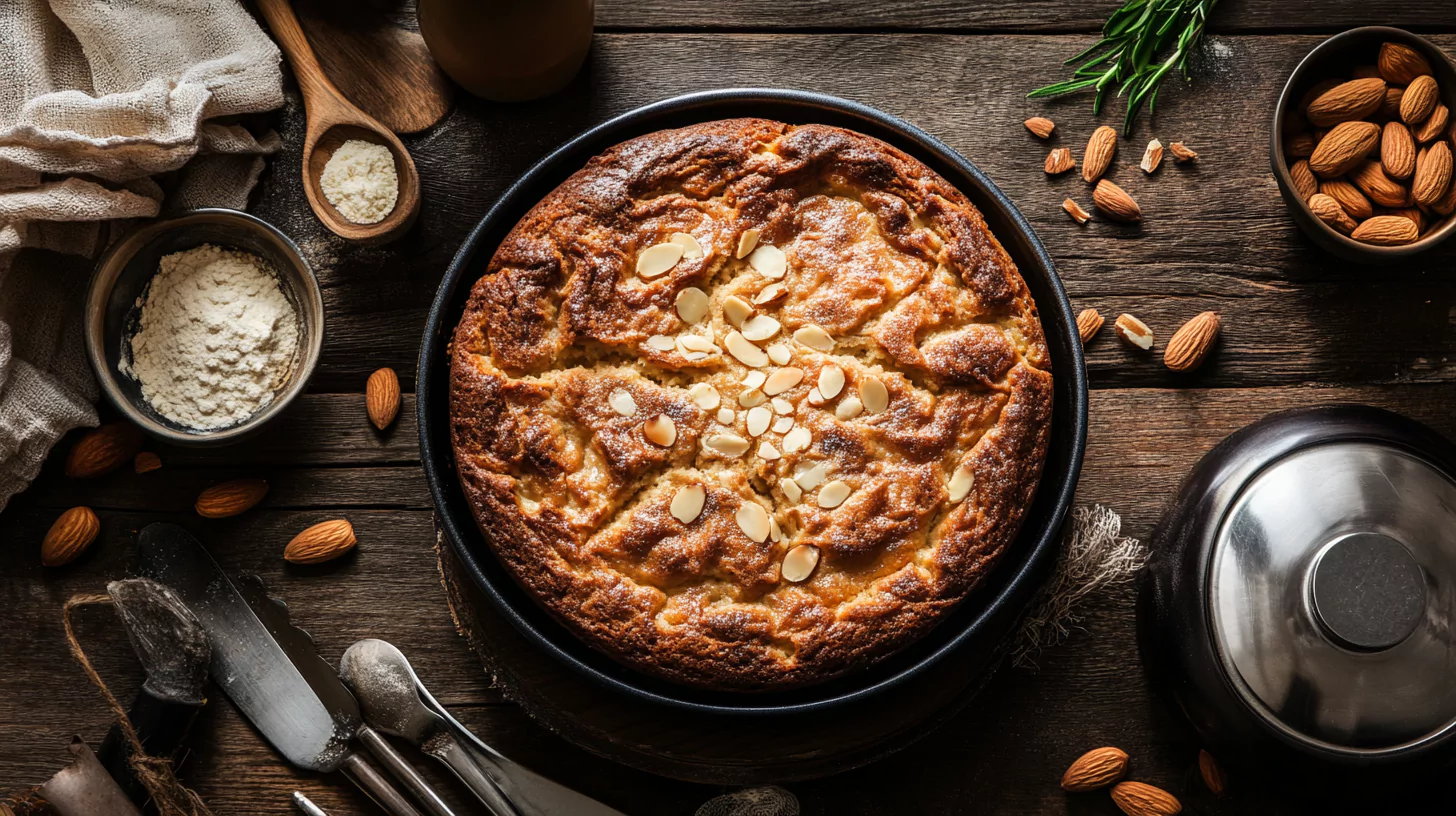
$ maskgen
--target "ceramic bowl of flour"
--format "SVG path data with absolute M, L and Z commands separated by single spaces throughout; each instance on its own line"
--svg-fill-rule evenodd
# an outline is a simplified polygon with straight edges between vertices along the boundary
M 152 435 L 177 444 L 200 446 L 229 444 L 252 434 L 282 412 L 305 387 L 318 361 L 323 335 L 323 307 L 317 280 L 295 244 L 272 225 L 241 211 L 206 208 L 146 223 L 117 240 L 100 259 L 90 285 L 85 308 L 87 355 L 106 396 L 122 413 Z

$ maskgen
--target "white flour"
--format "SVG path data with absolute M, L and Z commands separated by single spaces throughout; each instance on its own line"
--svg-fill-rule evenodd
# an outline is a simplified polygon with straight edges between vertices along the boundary
M 385 146 L 360 140 L 346 140 L 329 158 L 320 177 L 320 186 L 329 202 L 349 221 L 358 224 L 373 224 L 382 220 L 391 213 L 397 202 L 399 183 L 392 153 Z
M 139 328 L 130 343 L 130 360 L 123 359 L 121 370 L 138 381 L 144 397 L 159 414 L 187 428 L 209 430 L 235 425 L 263 409 L 290 377 L 299 338 L 298 316 L 268 264 L 254 254 L 205 245 L 163 257 L 140 311 Z

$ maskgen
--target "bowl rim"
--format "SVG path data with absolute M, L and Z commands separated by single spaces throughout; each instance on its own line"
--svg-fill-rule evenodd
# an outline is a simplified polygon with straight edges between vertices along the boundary
M 1061 524 L 1072 502 L 1085 451 L 1089 400 L 1085 364 L 1071 306 L 1052 260 L 1029 223 L 1004 193 L 972 163 L 935 137 L 906 122 L 867 105 L 820 93 L 784 89 L 747 87 L 694 92 L 652 102 L 596 124 L 546 155 L 503 192 L 462 244 L 442 280 L 427 321 L 417 368 L 416 409 L 423 469 L 437 510 L 436 527 L 494 609 L 535 645 L 599 685 L 649 702 L 696 713 L 741 716 L 772 716 L 826 711 L 878 695 L 935 665 L 979 635 L 994 621 L 1018 620 L 1059 553 Z M 659 691 L 600 670 L 552 641 L 496 587 L 481 565 L 484 558 L 495 558 L 468 509 L 469 524 L 460 524 L 455 516 L 465 501 L 459 490 L 448 420 L 448 346 L 455 326 L 452 318 L 474 281 L 461 285 L 476 256 L 493 253 L 496 245 L 482 246 L 484 235 L 509 217 L 511 226 L 541 198 L 529 190 L 544 177 L 563 180 L 599 151 L 637 135 L 680 124 L 661 124 L 662 118 L 699 116 L 694 122 L 724 118 L 718 108 L 754 104 L 801 108 L 803 112 L 859 121 L 864 127 L 896 133 L 898 146 L 923 161 L 946 164 L 959 175 L 951 183 L 969 182 L 975 190 L 966 194 L 989 201 L 1012 226 L 1036 266 L 1035 276 L 1053 296 L 1036 301 L 1043 326 L 1054 325 L 1066 348 L 1049 343 L 1059 380 L 1067 385 L 1071 416 L 1062 416 L 1060 402 L 1054 411 L 1052 441 L 1032 509 L 1010 547 L 1025 548 L 1019 562 L 1004 557 L 992 575 L 999 583 L 980 598 L 981 605 L 969 622 L 913 664 L 859 687 L 804 701 L 766 702 L 767 694 L 722 692 L 717 698 L 733 697 L 734 703 L 706 702 Z M 702 697 L 702 690 L 658 680 L 628 667 L 621 672 L 634 680 Z M 1063 443 L 1067 449 L 1063 470 L 1054 474 L 1051 451 Z M 574 648 L 596 652 L 551 618 Z M 443 406 L 437 406 L 435 391 L 444 388 Z M 470 536 L 478 541 L 483 553 L 467 545 Z M 809 686 L 798 694 L 811 694 L 823 686 Z
M 1313 213 L 1305 202 L 1298 201 L 1283 144 L 1283 126 L 1288 108 L 1293 103 L 1296 90 L 1317 62 L 1333 54 L 1355 47 L 1355 42 L 1363 38 L 1380 36 L 1418 46 L 1426 56 L 1444 64 L 1451 75 L 1456 76 L 1456 61 L 1424 37 L 1404 29 L 1388 26 L 1361 26 L 1332 35 L 1313 47 L 1290 73 L 1279 95 L 1275 106 L 1270 134 L 1271 166 L 1279 187 L 1286 195 L 1286 206 L 1297 207 L 1308 217 L 1305 221 L 1295 220 L 1304 228 L 1318 230 L 1318 237 L 1352 254 L 1374 261 L 1387 261 L 1413 257 L 1435 248 L 1456 233 L 1456 213 L 1445 217 L 1445 223 L 1433 232 L 1409 244 L 1394 246 L 1379 246 L 1358 241 L 1332 228 Z M 1441 88 L 1443 100 L 1456 103 L 1456 85 Z M 1456 104 L 1447 106 L 1456 112 Z
M 151 435 L 173 444 L 201 447 L 231 444 L 252 435 L 281 413 L 306 389 L 320 359 L 326 318 L 317 275 L 294 242 L 274 225 L 243 211 L 216 207 L 193 209 L 149 220 L 128 230 L 109 245 L 96 262 L 88 287 L 84 308 L 85 344 L 88 362 L 108 401 L 125 417 Z M 289 258 L 303 285 L 296 290 L 299 311 L 310 315 L 313 328 L 299 348 L 298 363 L 288 383 L 265 408 L 239 424 L 214 431 L 186 432 L 164 425 L 138 408 L 121 390 L 117 382 L 120 373 L 111 369 L 106 357 L 105 316 L 107 302 L 123 268 L 137 252 L 156 238 L 199 221 L 222 222 L 271 236 Z

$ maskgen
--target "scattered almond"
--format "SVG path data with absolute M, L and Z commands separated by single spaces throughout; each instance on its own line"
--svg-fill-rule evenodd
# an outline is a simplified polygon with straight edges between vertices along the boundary
M 736 258 L 741 259 L 747 257 L 756 247 L 761 234 L 761 230 L 756 228 L 751 228 L 744 231 L 740 236 L 735 255 Z
M 1443 104 L 1438 103 L 1425 121 L 1416 130 L 1413 134 L 1416 142 L 1423 145 L 1428 144 L 1443 136 L 1450 121 L 1450 113 L 1448 108 Z
M 1208 311 L 1199 314 L 1180 327 L 1169 340 L 1165 350 L 1164 363 L 1171 370 L 1181 372 L 1191 371 L 1202 364 L 1217 340 L 1220 329 L 1220 317 L 1216 312 Z
M 1373 213 L 1373 207 L 1370 201 L 1351 183 L 1343 179 L 1328 179 L 1319 181 L 1319 192 L 1329 196 L 1334 199 L 1349 216 L 1357 221 L 1370 217 Z
M 268 492 L 269 487 L 266 481 L 259 479 L 237 479 L 209 487 L 201 492 L 195 502 L 195 509 L 198 514 L 207 518 L 220 518 L 234 516 L 244 512 L 258 504 Z
M 1084 345 L 1093 338 L 1104 324 L 1105 320 L 1095 308 L 1083 309 L 1077 316 L 1076 323 L 1081 341 Z
M 1084 225 L 1090 221 L 1091 216 L 1078 204 L 1073 200 L 1068 198 L 1064 200 L 1063 207 L 1064 211 L 1077 222 Z
M 1318 176 L 1331 178 L 1343 175 L 1365 159 L 1378 144 L 1381 136 L 1381 128 L 1372 122 L 1360 121 L 1347 121 L 1336 125 L 1317 145 L 1309 160 L 1310 169 Z
M 1412 199 L 1415 204 L 1421 206 L 1430 206 L 1443 197 L 1451 183 L 1453 172 L 1453 156 L 1449 145 L 1442 140 L 1422 150 L 1418 157 L 1416 170 L 1412 180 Z
M 1157 139 L 1152 139 L 1148 144 L 1140 164 L 1140 168 L 1149 175 L 1157 170 L 1163 157 L 1164 149 L 1161 142 Z
M 112 422 L 85 432 L 69 452 L 65 466 L 66 476 L 73 478 L 93 478 L 109 473 L 133 458 L 142 445 L 143 435 L 139 429 L 127 422 Z
M 1046 173 L 1050 175 L 1057 175 L 1072 169 L 1076 166 L 1075 160 L 1072 156 L 1070 150 L 1066 148 L 1054 148 L 1047 156 L 1044 168 Z
M 1120 749 L 1108 746 L 1094 749 L 1077 758 L 1068 768 L 1061 779 L 1061 787 L 1068 792 L 1090 792 L 1110 786 L 1122 778 L 1126 771 L 1128 763 L 1128 755 Z
M 1433 74 L 1432 68 L 1425 56 L 1418 51 L 1406 45 L 1398 43 L 1386 42 L 1381 45 L 1378 56 L 1377 65 L 1380 75 L 1392 84 L 1406 86 L 1420 76 Z
M 346 553 L 356 545 L 357 541 L 351 524 L 347 520 L 337 519 L 318 523 L 307 528 L 295 536 L 286 547 L 284 553 L 285 560 L 297 564 L 316 564 L 332 560 Z
M 1410 178 L 1415 168 L 1416 152 L 1415 141 L 1406 125 L 1398 121 L 1390 121 L 1385 124 L 1380 139 L 1380 154 L 1383 171 L 1392 179 L 1404 180 Z
M 645 422 L 643 428 L 644 436 L 653 444 L 663 447 L 671 447 L 675 442 L 677 433 L 674 421 L 665 414 L 658 414 Z
M 1400 116 L 1405 123 L 1413 125 L 1423 122 L 1431 115 L 1439 101 L 1439 90 L 1435 77 L 1428 75 L 1423 75 L 1414 79 L 1406 88 L 1401 101 Z
M 819 561 L 820 555 L 819 549 L 810 545 L 799 545 L 792 548 L 785 556 L 781 566 L 781 574 L 784 579 L 793 583 L 798 583 L 807 579 L 812 573 Z
M 1414 242 L 1419 236 L 1419 231 L 1410 220 L 1400 216 L 1390 215 L 1377 215 L 1360 223 L 1352 232 L 1351 237 L 1359 241 L 1379 246 L 1395 246 Z
M 1352 234 L 1358 223 L 1343 209 L 1337 200 L 1323 193 L 1318 193 L 1309 199 L 1307 203 L 1310 210 L 1317 218 L 1333 229 L 1345 235 Z
M 1340 83 L 1316 97 L 1309 105 L 1304 114 L 1316 127 L 1331 127 L 1343 122 L 1362 119 L 1374 113 L 1382 104 L 1387 83 L 1382 78 L 1363 78 Z
M 646 280 L 661 276 L 673 268 L 682 258 L 684 254 L 684 247 L 680 244 L 667 242 L 651 246 L 641 252 L 637 258 L 635 270 L 638 275 Z
M 1046 139 L 1050 137 L 1055 129 L 1055 124 L 1052 120 L 1042 117 L 1033 117 L 1025 120 L 1024 125 L 1032 134 L 1041 139 Z
M 1225 774 L 1212 755 L 1205 750 L 1200 750 L 1198 760 L 1200 775 L 1207 789 L 1217 797 L 1222 797 L 1226 789 L 1227 785 Z
M 393 369 L 387 367 L 378 369 L 369 376 L 366 386 L 366 411 L 371 422 L 377 429 L 382 430 L 391 424 L 397 416 L 400 408 L 401 396 L 398 378 Z
M 1096 129 L 1090 138 L 1084 155 L 1083 170 L 1083 179 L 1089 183 L 1096 182 L 1109 168 L 1117 147 L 1117 135 L 1115 129 L 1104 125 Z
M 1140 208 L 1135 200 L 1120 187 L 1105 179 L 1098 181 L 1093 193 L 1094 204 L 1111 218 L 1126 222 L 1139 222 L 1142 217 Z
M 152 452 L 139 452 L 134 458 L 134 471 L 138 474 L 143 474 L 157 470 L 162 467 L 162 462 L 159 456 Z
M 83 506 L 72 508 L 61 514 L 46 533 L 41 546 L 41 561 L 44 566 L 57 567 L 70 563 L 82 554 L 97 537 L 100 527 L 99 519 L 91 509 Z
M 1182 812 L 1181 803 L 1171 794 L 1157 787 L 1143 783 L 1130 781 L 1119 783 L 1113 787 L 1111 794 L 1114 803 L 1128 816 L 1173 816 Z
M 1129 345 L 1144 350 L 1152 349 L 1154 337 L 1152 330 L 1141 320 L 1129 314 L 1123 313 L 1115 320 L 1114 328 L 1118 336 Z

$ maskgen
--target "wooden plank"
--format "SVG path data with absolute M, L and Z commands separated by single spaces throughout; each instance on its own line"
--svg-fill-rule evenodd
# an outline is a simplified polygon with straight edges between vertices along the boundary
M 234 519 L 211 521 L 152 512 L 102 510 L 103 537 L 83 559 L 64 569 L 39 568 L 35 550 L 52 514 L 19 505 L 0 519 L 0 653 L 8 657 L 0 683 L 0 780 L 17 786 L 38 783 L 60 766 L 69 733 L 96 742 L 106 728 L 106 710 L 66 652 L 59 624 L 59 606 L 73 593 L 98 591 L 135 561 L 133 533 L 143 523 L 173 517 L 205 539 L 228 570 L 260 572 L 333 662 L 358 637 L 382 637 L 402 646 L 439 697 L 505 751 L 632 814 L 682 814 L 718 790 L 657 779 L 590 756 L 533 725 L 491 691 L 478 662 L 453 631 L 434 563 L 430 512 L 399 510 L 256 510 Z M 964 812 L 1048 814 L 1105 812 L 1105 799 L 1068 798 L 1055 786 L 1062 767 L 1084 749 L 1116 744 L 1134 754 L 1137 776 L 1185 795 L 1206 814 L 1303 814 L 1317 811 L 1242 791 L 1222 803 L 1201 802 L 1189 770 L 1197 747 L 1186 743 L 1137 668 L 1132 590 L 1126 586 L 1094 598 L 1083 630 L 1039 660 L 1039 671 L 1004 669 L 969 708 L 909 750 L 845 776 L 792 785 L 809 813 Z M 1090 444 L 1078 500 L 1108 504 L 1124 516 L 1126 532 L 1145 539 L 1177 483 L 1202 453 L 1233 431 L 1273 410 L 1350 400 L 1393 408 L 1456 437 L 1456 384 L 1416 386 L 1104 390 L 1094 393 Z M 298 786 L 338 815 L 374 812 L 340 780 L 300 775 L 284 767 L 220 697 L 194 736 L 189 773 L 217 811 L 283 816 L 292 812 L 284 794 Z M 303 569 L 284 565 L 278 553 L 294 531 L 331 515 L 345 515 L 359 531 L 359 552 L 336 563 Z M 134 661 L 107 610 L 89 609 L 80 614 L 82 642 L 121 697 L 128 698 L 139 682 Z M 337 468 L 347 478 L 319 486 L 311 501 L 352 501 L 363 469 Z M 38 497 L 63 488 L 42 483 Z M 461 792 L 439 777 L 454 798 Z
M 612 30 L 706 29 L 711 30 L 882 31 L 903 29 L 990 32 L 1065 31 L 1099 31 L 1107 15 L 1121 2 L 1068 3 L 1055 0 L 959 2 L 955 0 L 865 3 L 854 0 L 799 0 L 790 4 L 773 0 L 736 0 L 730 3 L 684 3 L 667 0 L 598 0 L 597 27 Z M 1209 27 L 1216 32 L 1329 31 L 1376 22 L 1422 30 L 1448 30 L 1456 25 L 1456 9 L 1435 4 L 1424 7 L 1394 0 L 1379 0 L 1360 4 L 1329 0 L 1317 0 L 1294 7 L 1266 0 L 1222 0 L 1215 9 Z
M 1084 98 L 1049 104 L 1022 99 L 1023 90 L 1058 77 L 1060 61 L 1080 39 L 1066 36 L 987 37 L 935 35 L 608 34 L 599 36 L 583 78 L 556 97 L 523 106 L 494 106 L 466 98 L 439 128 L 411 141 L 425 189 L 421 226 L 390 247 L 345 248 L 340 240 L 320 233 L 294 177 L 297 152 L 280 157 L 258 212 L 298 238 L 323 279 L 329 331 L 315 390 L 356 393 L 374 367 L 393 365 L 407 384 L 412 379 L 427 308 L 453 252 L 501 191 L 540 156 L 588 126 L 641 104 L 676 94 L 725 86 L 790 85 L 856 99 L 903 117 L 943 140 L 975 162 L 1017 202 L 1052 254 L 1075 305 L 1140 314 L 1165 340 L 1182 321 L 1207 308 L 1224 313 L 1226 338 L 1209 368 L 1193 377 L 1172 376 L 1155 356 L 1139 360 L 1105 337 L 1091 348 L 1092 382 L 1099 387 L 1199 385 L 1229 387 L 1316 382 L 1438 382 L 1453 378 L 1456 334 L 1450 331 L 1456 283 L 1446 274 L 1456 256 L 1456 242 L 1402 266 L 1379 272 L 1333 260 L 1301 235 L 1283 207 L 1270 174 L 1264 135 L 1274 99 L 1288 72 L 1320 38 L 1308 36 L 1217 37 L 1198 80 L 1186 88 L 1171 79 L 1153 129 L 1142 127 L 1121 145 L 1111 177 L 1137 197 L 1147 214 L 1143 227 L 1073 224 L 1059 208 L 1068 195 L 1091 207 L 1088 187 L 1074 174 L 1049 180 L 1041 170 L 1046 148 L 1019 124 L 1031 114 L 1050 114 L 1060 125 L 1055 140 L 1081 158 L 1086 138 L 1098 123 Z M 1166 166 L 1150 178 L 1135 168 L 1150 133 L 1166 141 L 1185 140 L 1202 155 L 1194 166 Z M 1456 35 L 1440 35 L 1436 42 L 1456 49 Z

